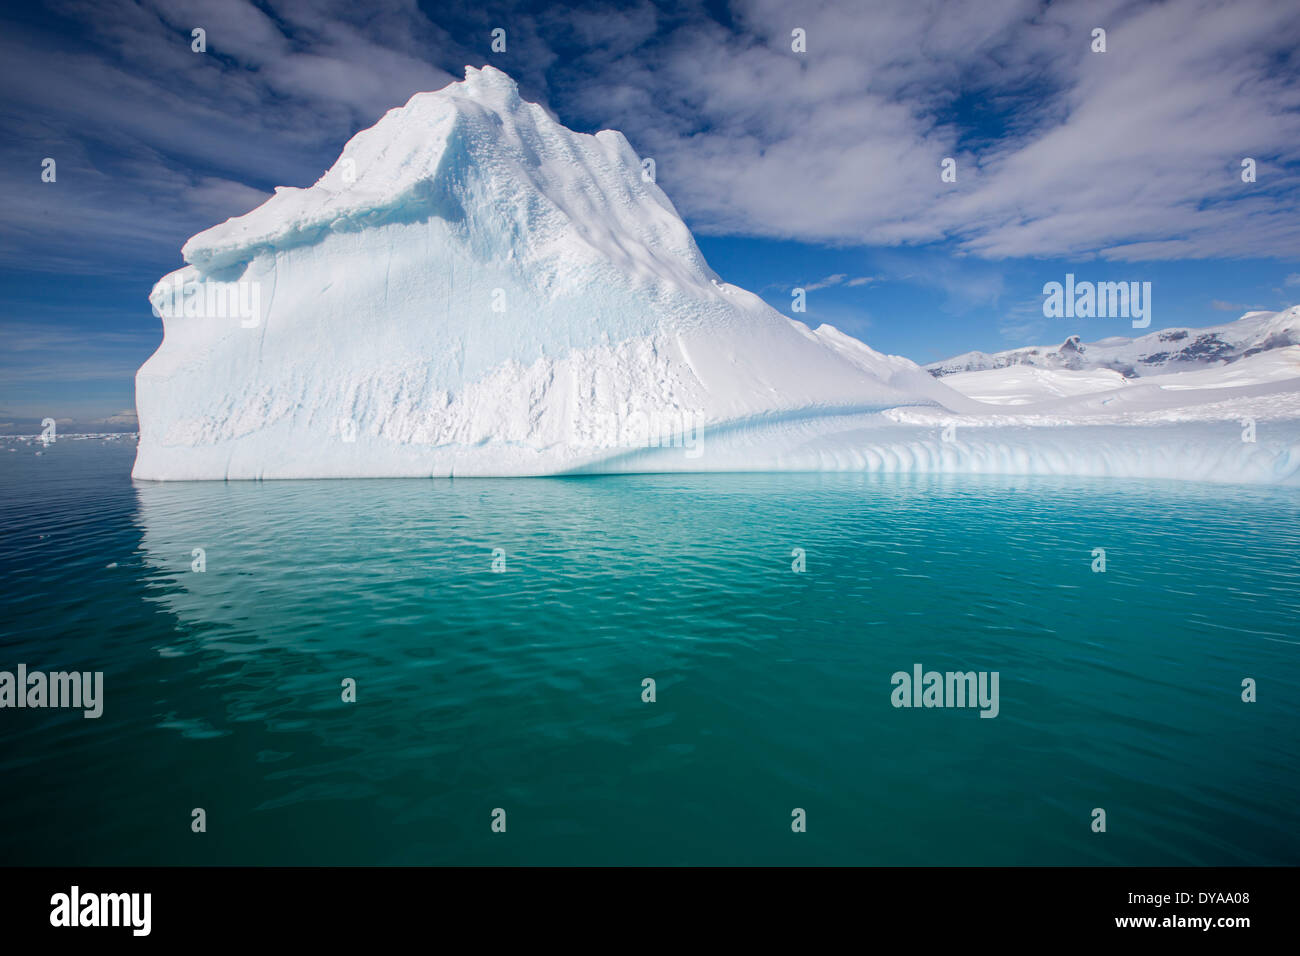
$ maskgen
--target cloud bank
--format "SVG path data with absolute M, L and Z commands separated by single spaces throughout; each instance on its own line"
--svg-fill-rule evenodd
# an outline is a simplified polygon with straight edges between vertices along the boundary
M 655 157 L 660 184 L 698 231 L 844 245 L 950 244 L 955 254 L 979 257 L 1093 257 L 1122 260 L 1300 256 L 1300 19 L 1291 0 L 1052 3 L 1000 0 L 969 4 L 893 0 L 877 4 L 740 0 L 726 9 L 677 2 L 523 9 L 499 4 L 457 10 L 394 0 L 369 4 L 169 0 L 141 0 L 136 4 L 51 0 L 48 16 L 10 23 L 1 40 L 0 185 L 9 202 L 0 232 L 0 262 L 31 261 L 34 248 L 50 269 L 130 256 L 172 256 L 190 234 L 258 204 L 275 185 L 308 185 L 333 159 L 349 136 L 419 90 L 439 88 L 459 76 L 465 63 L 498 65 L 570 126 L 622 128 L 641 154 Z M 40 161 L 58 159 L 58 184 L 39 182 Z M 507 30 L 507 52 L 490 52 L 490 30 Z M 206 30 L 207 53 L 190 50 L 193 27 Z M 956 160 L 956 182 L 939 178 L 945 158 Z M 1095 28 L 1106 30 L 1106 53 L 1092 52 Z M 795 28 L 806 33 L 806 53 L 790 49 Z M 1241 161 L 1256 162 L 1256 182 L 1243 182 Z

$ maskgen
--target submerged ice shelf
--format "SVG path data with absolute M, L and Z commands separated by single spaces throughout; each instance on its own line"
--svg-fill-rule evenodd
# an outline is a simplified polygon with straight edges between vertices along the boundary
M 897 424 L 873 415 L 798 420 L 705 432 L 698 437 L 694 460 L 680 447 L 639 449 L 572 469 L 577 474 L 676 471 L 852 471 L 893 474 L 921 473 L 934 474 L 1037 475 L 1159 479 L 1276 484 L 1300 484 L 1300 419 L 1280 424 L 1269 439 L 1245 444 L 1235 422 L 1155 423 L 1141 426 L 1081 425 L 1042 427 L 1006 425 L 971 426 L 958 416 L 942 427 Z
M 467 475 L 494 476 L 644 471 L 823 469 L 1112 475 L 1294 483 L 1300 480 L 1300 375 L 1273 361 L 1264 377 L 1229 392 L 1219 379 L 1157 383 L 1133 393 L 1120 375 L 1044 371 L 1035 382 L 978 379 L 1007 369 L 937 378 L 905 358 L 884 355 L 831 327 L 808 328 L 712 273 L 676 210 L 620 133 L 575 134 L 520 97 L 513 81 L 489 66 L 438 92 L 419 94 L 349 141 L 335 165 L 308 189 L 282 189 L 257 209 L 199 234 L 184 245 L 186 267 L 164 278 L 150 298 L 166 329 L 163 344 L 136 375 L 140 438 L 134 477 L 158 480 Z M 1237 417 L 1259 415 L 1257 441 L 1243 441 Z

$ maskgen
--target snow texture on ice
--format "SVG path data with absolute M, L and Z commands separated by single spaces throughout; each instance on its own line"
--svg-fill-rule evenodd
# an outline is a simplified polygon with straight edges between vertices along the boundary
M 140 438 L 134 477 L 155 480 L 550 474 L 651 470 L 840 469 L 1122 475 L 1295 483 L 1300 472 L 1295 378 L 1273 371 L 1234 390 L 1220 378 L 1159 385 L 1137 396 L 1107 376 L 1034 382 L 943 380 L 904 358 L 884 355 L 827 325 L 811 330 L 710 270 L 683 221 L 621 133 L 578 134 L 522 98 L 510 77 L 487 66 L 437 92 L 421 93 L 351 139 L 332 167 L 309 189 L 283 188 L 256 210 L 195 235 L 182 249 L 187 266 L 164 278 L 150 298 L 164 322 L 164 343 L 136 374 Z M 1242 399 L 1277 423 L 1259 426 L 1259 442 L 1244 443 L 1232 422 Z M 956 422 L 956 440 L 944 441 L 941 431 Z M 1176 410 L 1209 409 L 1180 420 Z

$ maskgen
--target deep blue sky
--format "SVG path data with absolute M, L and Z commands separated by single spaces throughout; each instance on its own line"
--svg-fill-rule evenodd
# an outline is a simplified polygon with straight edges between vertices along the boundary
M 521 4 L 50 0 L 0 14 L 0 183 L 5 199 L 0 225 L 0 428 L 20 429 L 48 415 L 77 426 L 131 422 L 134 371 L 161 341 L 161 326 L 145 299 L 155 281 L 181 264 L 180 248 L 189 235 L 256 206 L 277 185 L 309 186 L 331 164 L 348 138 L 414 94 L 460 78 L 465 65 L 493 64 L 514 76 L 524 93 L 574 129 L 619 128 L 642 155 L 655 157 L 659 183 L 688 221 L 715 271 L 789 313 L 792 287 L 809 287 L 807 323 L 833 323 L 879 349 L 927 362 L 965 351 L 1132 333 L 1127 321 L 1043 319 L 1041 286 L 1065 276 L 1153 283 L 1153 328 L 1207 325 L 1300 302 L 1300 20 L 1293 0 L 1145 3 L 988 0 L 978 3 L 805 3 L 765 0 L 729 3 Z M 958 182 L 940 182 L 939 163 L 956 157 Z M 1241 182 L 1242 157 L 1258 161 L 1257 183 Z M 491 53 L 491 30 L 507 30 L 507 52 Z M 207 53 L 191 51 L 192 28 L 207 30 Z M 1107 29 L 1106 53 L 1090 50 L 1094 27 Z M 57 160 L 57 182 L 40 181 L 45 156 Z M 807 53 L 790 50 L 794 27 L 807 33 Z

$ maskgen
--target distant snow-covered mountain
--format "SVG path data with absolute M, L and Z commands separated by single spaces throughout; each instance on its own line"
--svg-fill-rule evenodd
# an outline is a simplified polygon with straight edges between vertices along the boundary
M 1300 344 L 1300 305 L 1278 312 L 1250 311 L 1234 322 L 1203 328 L 1170 328 L 1136 338 L 1112 337 L 1085 344 L 1079 335 L 1071 335 L 1060 346 L 1034 346 L 988 354 L 976 350 L 925 366 L 936 377 L 1023 365 L 1052 370 L 1079 371 L 1105 369 L 1132 378 L 1220 366 L 1270 350 Z

